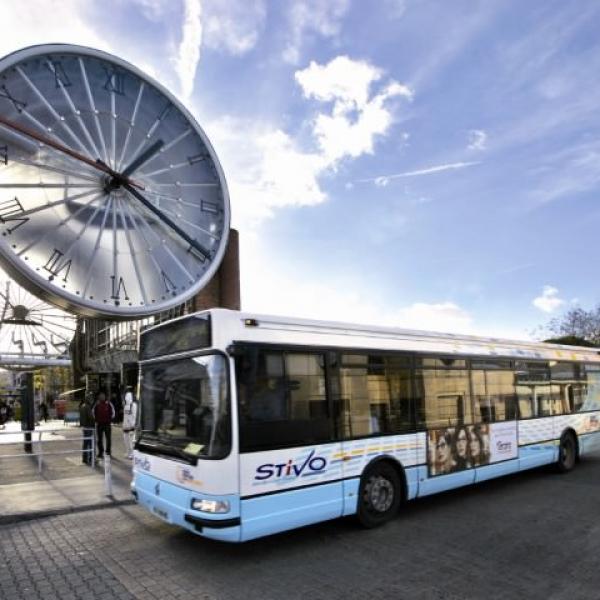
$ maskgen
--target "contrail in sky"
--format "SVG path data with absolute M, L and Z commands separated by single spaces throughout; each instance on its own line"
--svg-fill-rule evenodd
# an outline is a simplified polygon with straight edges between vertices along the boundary
M 357 180 L 358 183 L 369 183 L 373 182 L 379 185 L 385 186 L 392 179 L 427 175 L 441 172 L 449 170 L 456 170 L 480 164 L 480 161 L 476 161 L 472 162 L 460 162 L 438 165 L 418 170 L 399 173 Z

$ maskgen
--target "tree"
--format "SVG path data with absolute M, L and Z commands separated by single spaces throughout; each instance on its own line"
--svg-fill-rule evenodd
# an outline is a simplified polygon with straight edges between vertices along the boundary
M 571 345 L 600 346 L 600 304 L 592 310 L 586 310 L 579 307 L 571 309 L 559 317 L 553 319 L 546 325 L 544 329 L 554 335 L 546 341 L 554 343 L 561 343 Z

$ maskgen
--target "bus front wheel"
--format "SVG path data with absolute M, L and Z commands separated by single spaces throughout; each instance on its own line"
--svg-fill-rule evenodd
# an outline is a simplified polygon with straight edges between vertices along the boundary
M 393 518 L 397 514 L 401 501 L 401 481 L 397 472 L 390 464 L 383 462 L 374 465 L 367 470 L 362 477 L 359 492 L 357 516 L 359 521 L 364 527 L 371 528 L 379 526 Z
M 558 472 L 565 473 L 570 471 L 574 468 L 577 457 L 577 443 L 572 432 L 565 432 L 561 438 L 559 446 L 559 455 L 557 465 Z

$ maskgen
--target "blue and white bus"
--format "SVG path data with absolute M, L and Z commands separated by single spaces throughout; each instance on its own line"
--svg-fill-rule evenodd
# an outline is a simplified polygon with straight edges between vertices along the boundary
M 560 472 L 571 471 L 580 457 L 600 447 L 600 354 L 594 349 L 259 315 L 216 309 L 180 318 L 147 330 L 140 338 L 140 420 L 136 444 L 132 490 L 139 503 L 158 517 L 209 538 L 239 542 L 346 515 L 357 515 L 362 524 L 371 528 L 392 519 L 404 501 L 554 462 Z

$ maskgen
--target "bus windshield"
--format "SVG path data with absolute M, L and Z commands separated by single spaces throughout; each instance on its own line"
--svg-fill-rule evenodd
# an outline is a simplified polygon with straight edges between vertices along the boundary
M 152 453 L 170 455 L 194 463 L 199 458 L 223 458 L 230 452 L 231 431 L 228 395 L 226 359 L 220 354 L 205 355 L 144 365 L 141 372 L 141 431 L 138 442 L 138 449 Z

